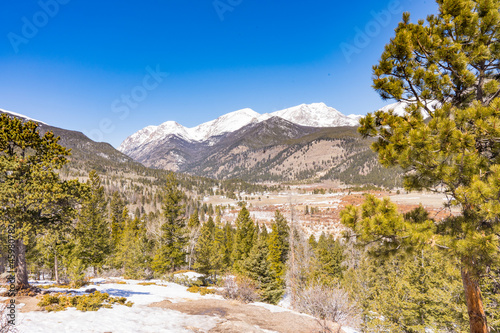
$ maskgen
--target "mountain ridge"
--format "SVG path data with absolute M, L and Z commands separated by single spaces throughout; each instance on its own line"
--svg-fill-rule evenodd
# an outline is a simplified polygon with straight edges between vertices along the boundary
M 249 108 L 242 109 L 225 114 L 213 120 L 203 123 L 191 128 L 187 128 L 173 121 L 167 121 L 157 126 L 153 125 L 148 126 L 127 137 L 118 148 L 118 150 L 128 155 L 139 146 L 154 142 L 162 141 L 170 135 L 175 135 L 184 140 L 194 142 L 202 142 L 210 140 L 210 138 L 219 136 L 225 133 L 234 132 L 251 123 L 265 121 L 273 117 L 279 117 L 298 125 L 314 127 L 356 126 L 360 116 L 354 115 L 345 116 L 337 110 L 322 103 L 314 103 L 310 104 L 302 104 L 289 108 L 269 113 L 260 114 Z

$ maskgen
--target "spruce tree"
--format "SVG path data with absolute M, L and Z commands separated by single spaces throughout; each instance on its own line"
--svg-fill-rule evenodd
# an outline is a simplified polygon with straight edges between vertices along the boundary
M 488 328 L 480 290 L 481 277 L 499 261 L 500 207 L 498 180 L 500 176 L 500 98 L 499 66 L 500 52 L 498 42 L 500 35 L 500 2 L 485 0 L 438 0 L 439 13 L 411 24 L 409 13 L 405 13 L 395 32 L 395 36 L 386 46 L 378 65 L 374 66 L 374 87 L 382 98 L 410 102 L 403 116 L 391 112 L 378 111 L 363 118 L 359 130 L 363 136 L 378 138 L 372 147 L 378 153 L 380 162 L 385 166 L 400 166 L 406 173 L 404 185 L 407 190 L 438 189 L 448 195 L 448 205 L 458 207 L 460 214 L 435 223 L 403 224 L 399 216 L 386 217 L 381 211 L 378 218 L 363 216 L 343 218 L 347 225 L 362 233 L 367 240 L 379 239 L 388 243 L 410 243 L 414 247 L 432 246 L 442 249 L 452 261 L 456 260 L 461 271 L 466 302 L 468 307 L 471 332 L 487 332 Z M 435 110 L 430 106 L 437 101 L 440 105 Z
M 149 245 L 146 236 L 146 231 L 144 227 L 144 223 L 139 218 L 135 217 L 134 219 L 127 218 L 125 222 L 125 228 L 123 232 L 123 236 L 120 241 L 117 248 L 116 260 L 127 278 L 138 279 L 147 277 L 146 274 L 146 270 L 150 261 L 149 250 Z
M 241 271 L 241 261 L 245 260 L 248 256 L 254 244 L 255 230 L 256 229 L 253 221 L 250 217 L 249 210 L 244 206 L 240 211 L 236 220 L 236 229 L 234 239 L 233 249 L 232 254 L 233 267 L 237 272 Z
M 188 246 L 187 250 L 188 260 L 188 269 L 191 269 L 191 266 L 196 255 L 196 246 L 200 232 L 200 222 L 198 214 L 198 209 L 195 209 L 193 213 L 190 217 L 188 221 L 188 233 L 189 231 L 188 240 Z
M 242 273 L 254 280 L 259 290 L 259 294 L 262 300 L 273 304 L 277 304 L 283 295 L 283 289 L 273 277 L 270 260 L 268 260 L 269 250 L 267 242 L 263 237 L 259 237 L 246 258 L 241 263 L 241 267 Z
M 160 238 L 152 264 L 153 269 L 156 273 L 163 274 L 169 271 L 174 271 L 185 263 L 185 258 L 186 254 L 185 250 L 187 242 L 186 231 L 186 223 L 184 215 L 185 201 L 185 195 L 178 187 L 178 183 L 173 172 L 167 175 L 165 188 L 163 196 L 163 203 L 162 207 L 164 220 L 161 229 L 162 234 Z
M 322 233 L 314 250 L 315 254 L 315 262 L 314 264 L 315 268 L 312 274 L 312 278 L 323 284 L 333 286 L 337 284 L 342 278 L 344 268 L 342 265 L 345 258 L 343 246 L 337 241 L 333 239 L 332 235 L 327 236 L 323 233 Z
M 215 225 L 212 216 L 209 216 L 208 220 L 202 226 L 200 231 L 200 235 L 197 242 L 196 247 L 196 260 L 194 264 L 194 268 L 199 272 L 207 275 L 211 273 L 212 267 L 211 256 L 212 246 L 214 239 L 214 233 Z
M 37 124 L 32 121 L 25 122 L 3 113 L 0 117 L 0 208 L 0 218 L 1 232 L 6 234 L 8 230 L 12 230 L 15 243 L 16 258 L 15 262 L 16 282 L 16 289 L 29 288 L 26 260 L 26 245 L 33 236 L 45 231 L 55 225 L 68 222 L 67 216 L 75 209 L 80 190 L 77 181 L 61 181 L 55 170 L 59 169 L 69 161 L 65 158 L 70 154 L 69 150 L 58 144 L 59 137 L 55 137 L 52 132 L 46 132 L 43 136 L 39 133 Z
M 115 191 L 112 195 L 110 203 L 110 208 L 111 230 L 111 234 L 113 246 L 117 246 L 120 240 L 122 234 L 125 227 L 125 222 L 126 218 L 123 217 L 123 213 L 126 206 L 119 193 L 119 192 Z
M 216 221 L 213 236 L 213 240 L 210 249 L 210 257 L 211 267 L 210 272 L 212 275 L 215 282 L 218 275 L 227 268 L 226 251 L 224 230 L 221 221 L 220 213 L 216 218 Z
M 88 188 L 87 194 L 84 198 L 76 226 L 77 244 L 78 257 L 82 260 L 83 265 L 86 267 L 93 266 L 95 276 L 97 269 L 101 268 L 107 257 L 111 252 L 111 240 L 110 227 L 107 218 L 107 203 L 102 185 L 100 179 L 95 170 L 92 170 L 89 174 L 89 178 L 86 184 Z
M 234 229 L 232 226 L 230 222 L 226 222 L 223 229 L 224 235 L 224 244 L 225 252 L 224 259 L 225 267 L 231 267 L 233 264 L 232 258 L 233 245 L 235 236 Z

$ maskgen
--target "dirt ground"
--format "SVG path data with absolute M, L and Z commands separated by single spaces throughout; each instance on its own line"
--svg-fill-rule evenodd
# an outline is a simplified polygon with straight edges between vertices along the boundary
M 25 313 L 25 312 L 38 311 L 42 311 L 41 307 L 37 306 L 37 305 L 40 301 L 40 297 L 22 296 L 17 296 L 15 297 L 16 303 L 16 308 L 20 303 L 24 304 L 22 307 L 18 308 L 20 312 Z M 6 300 L 2 301 L 2 303 L 6 303 L 10 302 L 10 298 Z
M 209 331 L 211 333 L 239 333 L 243 332 L 250 333 L 261 333 L 269 330 L 284 333 L 304 333 L 319 332 L 320 327 L 317 321 L 311 317 L 287 311 L 281 312 L 272 312 L 260 306 L 250 305 L 234 301 L 207 299 L 203 299 L 176 303 L 172 303 L 169 301 L 164 301 L 151 304 L 150 306 L 174 310 L 191 315 L 198 315 L 217 316 L 223 319 L 216 327 Z M 196 331 L 195 327 L 189 327 L 189 329 Z M 337 325 L 331 323 L 332 327 Z

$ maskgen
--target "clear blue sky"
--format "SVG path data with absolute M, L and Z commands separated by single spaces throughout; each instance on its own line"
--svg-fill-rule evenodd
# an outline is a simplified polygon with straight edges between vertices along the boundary
M 170 119 L 190 127 L 235 110 L 248 107 L 260 113 L 270 112 L 303 103 L 323 102 L 346 114 L 365 114 L 386 104 L 371 87 L 371 66 L 377 63 L 384 46 L 389 40 L 404 11 L 410 11 L 413 21 L 437 11 L 434 1 L 415 0 L 385 1 L 367 0 L 349 1 L 315 0 L 308 1 L 216 0 L 124 0 L 120 1 L 70 0 L 22 1 L 4 2 L 0 17 L 0 108 L 18 112 L 60 127 L 81 131 L 96 139 L 118 146 L 127 136 L 148 125 L 157 125 Z

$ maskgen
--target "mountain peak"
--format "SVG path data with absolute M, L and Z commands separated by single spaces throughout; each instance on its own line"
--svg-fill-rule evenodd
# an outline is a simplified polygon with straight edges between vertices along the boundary
M 356 126 L 357 122 L 341 113 L 337 110 L 331 107 L 328 107 L 325 103 L 319 102 L 321 103 L 302 104 L 297 106 L 274 112 L 270 115 L 277 116 L 303 126 L 322 127 L 355 126 Z
M 352 117 L 347 117 L 335 109 L 327 106 L 324 102 L 303 104 L 271 113 L 260 114 L 249 108 L 245 108 L 228 113 L 221 116 L 216 119 L 203 123 L 195 127 L 187 128 L 174 121 L 169 121 L 165 122 L 159 126 L 149 126 L 136 133 L 129 137 L 120 145 L 119 150 L 125 152 L 133 150 L 144 144 L 154 141 L 159 143 L 163 139 L 170 135 L 174 135 L 190 142 L 203 142 L 226 133 L 230 133 L 238 130 L 249 124 L 262 122 L 272 117 L 278 117 L 301 126 L 317 127 L 358 126 L 358 120 Z

